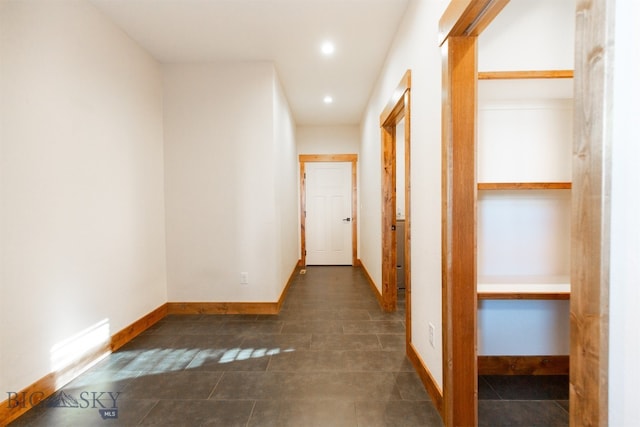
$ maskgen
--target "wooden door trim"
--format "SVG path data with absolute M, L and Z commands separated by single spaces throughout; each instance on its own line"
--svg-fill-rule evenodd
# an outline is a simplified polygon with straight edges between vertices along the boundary
M 357 253 L 357 162 L 358 154 L 303 154 L 299 155 L 300 173 L 299 177 L 300 181 L 300 237 L 301 249 L 300 266 L 306 266 L 306 193 L 305 164 L 311 162 L 351 162 L 351 202 L 352 256 L 352 265 L 356 267 L 358 258 Z
M 580 2 L 576 17 L 574 127 L 572 194 L 572 215 L 570 333 L 570 426 L 599 425 L 606 426 L 609 421 L 608 403 L 609 399 L 609 311 L 611 181 L 612 126 L 613 69 L 614 63 L 611 58 L 614 54 L 615 48 L 613 41 L 615 9 L 604 0 L 596 0 L 589 2 Z
M 397 253 L 396 235 L 392 230 L 396 225 L 396 207 L 395 191 L 396 177 L 395 132 L 397 124 L 404 118 L 405 174 L 405 277 L 407 345 L 410 343 L 411 331 L 411 252 L 411 229 L 410 188 L 411 184 L 410 165 L 410 128 L 411 112 L 410 105 L 411 71 L 407 69 L 380 116 L 381 133 L 382 181 L 382 289 L 383 310 L 388 311 L 395 311 L 397 303 L 397 271 L 396 267 Z
M 473 425 L 478 424 L 477 379 L 477 344 L 476 231 L 477 181 L 476 177 L 477 61 L 477 37 L 502 10 L 509 0 L 452 0 L 439 22 L 440 38 L 443 54 L 442 71 L 442 299 L 443 381 L 443 399 L 442 416 L 446 426 Z

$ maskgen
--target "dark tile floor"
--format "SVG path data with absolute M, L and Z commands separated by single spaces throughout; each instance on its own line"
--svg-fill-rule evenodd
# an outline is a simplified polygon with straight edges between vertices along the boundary
M 122 426 L 145 425 L 178 426 L 441 426 L 442 422 L 411 365 L 404 355 L 404 307 L 391 314 L 382 313 L 360 270 L 349 267 L 311 267 L 293 283 L 281 314 L 268 316 L 218 316 L 214 315 L 168 316 L 55 394 L 55 408 L 46 401 L 15 421 L 11 426 Z M 531 378 L 480 377 L 480 425 L 568 425 L 565 385 L 560 377 L 556 383 L 533 386 Z

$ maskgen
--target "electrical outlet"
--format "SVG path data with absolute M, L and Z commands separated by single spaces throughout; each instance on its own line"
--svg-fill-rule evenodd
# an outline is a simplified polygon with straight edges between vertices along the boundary
M 429 341 L 430 345 L 434 348 L 435 348 L 434 340 L 435 330 L 435 326 L 431 323 L 428 324 Z
M 248 272 L 241 272 L 240 275 L 240 284 L 246 285 L 249 284 L 249 276 Z

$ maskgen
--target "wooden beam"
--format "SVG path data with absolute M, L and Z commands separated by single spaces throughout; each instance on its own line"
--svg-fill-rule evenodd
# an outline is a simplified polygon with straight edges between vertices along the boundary
M 509 0 L 452 0 L 440 20 L 439 25 L 439 41 L 441 46 L 445 42 L 448 37 L 476 37 L 484 30 L 509 2 Z
M 613 93 L 613 44 L 614 12 L 608 0 L 580 0 L 577 6 L 576 34 L 574 132 L 572 208 L 572 266 L 571 273 L 572 293 L 570 309 L 570 356 L 571 362 L 570 385 L 570 426 L 587 426 L 608 425 L 609 275 L 610 270 L 609 253 L 610 247 L 609 216 L 611 207 L 610 196 L 611 175 L 610 164 L 612 132 L 611 110 Z
M 443 77 L 442 151 L 443 155 L 442 200 L 443 235 L 442 240 L 443 270 L 443 330 L 444 398 L 443 402 L 445 426 L 468 426 L 477 425 L 477 338 L 476 253 L 476 206 L 477 202 L 476 163 L 477 43 L 476 37 L 449 37 L 446 42 L 446 54 L 443 59 Z

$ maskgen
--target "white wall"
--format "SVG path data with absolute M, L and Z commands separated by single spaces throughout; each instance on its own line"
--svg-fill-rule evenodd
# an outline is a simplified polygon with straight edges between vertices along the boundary
M 282 269 L 286 268 L 288 276 L 297 261 L 297 251 L 290 250 L 297 245 L 297 220 L 291 220 L 292 231 L 283 227 L 281 212 L 297 212 L 295 201 L 295 149 L 290 115 L 281 92 L 275 82 L 276 77 L 273 65 L 265 62 L 191 65 L 168 65 L 164 66 L 165 110 L 165 169 L 168 297 L 170 301 L 264 302 L 277 300 L 284 285 Z M 249 273 L 249 285 L 240 285 L 240 272 Z M 290 178 L 294 181 L 283 188 L 277 186 Z
M 290 109 L 277 75 L 274 73 L 273 85 L 274 113 L 274 136 L 273 140 L 275 155 L 275 179 L 274 183 L 276 190 L 276 219 L 280 233 L 278 237 L 276 249 L 279 260 L 279 280 L 273 283 L 275 291 L 279 294 L 282 290 L 282 285 L 287 282 L 299 257 L 300 248 L 298 239 L 299 231 L 299 198 L 298 194 L 299 172 L 296 142 L 295 126 Z
M 611 247 L 609 351 L 609 426 L 640 426 L 637 385 L 640 381 L 640 369 L 638 365 L 640 358 L 640 335 L 637 328 L 640 323 L 640 268 L 638 264 L 640 257 L 640 199 L 638 189 L 640 185 L 640 144 L 640 132 L 637 122 L 640 112 L 640 84 L 638 80 L 640 73 L 640 29 L 637 24 L 637 18 L 640 14 L 640 3 L 619 1 L 615 6 L 615 25 L 612 69 L 614 73 L 613 100 L 610 111 L 612 115 L 612 138 Z
M 111 335 L 166 302 L 163 173 L 162 87 L 159 65 L 91 6 L 82 1 L 21 1 L 2 1 L 0 8 L 0 179 L 1 214 L 0 231 L 0 391 L 17 391 L 81 356 L 93 344 L 106 342 Z
M 441 58 L 438 43 L 438 21 L 449 1 L 441 0 L 412 0 L 409 4 L 363 118 L 360 151 L 360 234 L 360 257 L 379 289 L 381 285 L 381 156 L 379 118 L 382 111 L 407 69 L 412 69 L 411 116 L 411 164 L 412 308 L 412 342 L 439 385 L 442 386 L 441 245 L 440 206 L 441 198 Z M 435 348 L 428 343 L 428 322 L 436 325 Z
M 360 136 L 360 132 L 358 126 L 339 125 L 341 126 L 298 126 L 296 132 L 298 154 L 351 154 L 358 153 Z
M 491 24 L 479 37 L 478 71 L 574 69 L 574 40 L 576 0 L 511 0 Z

